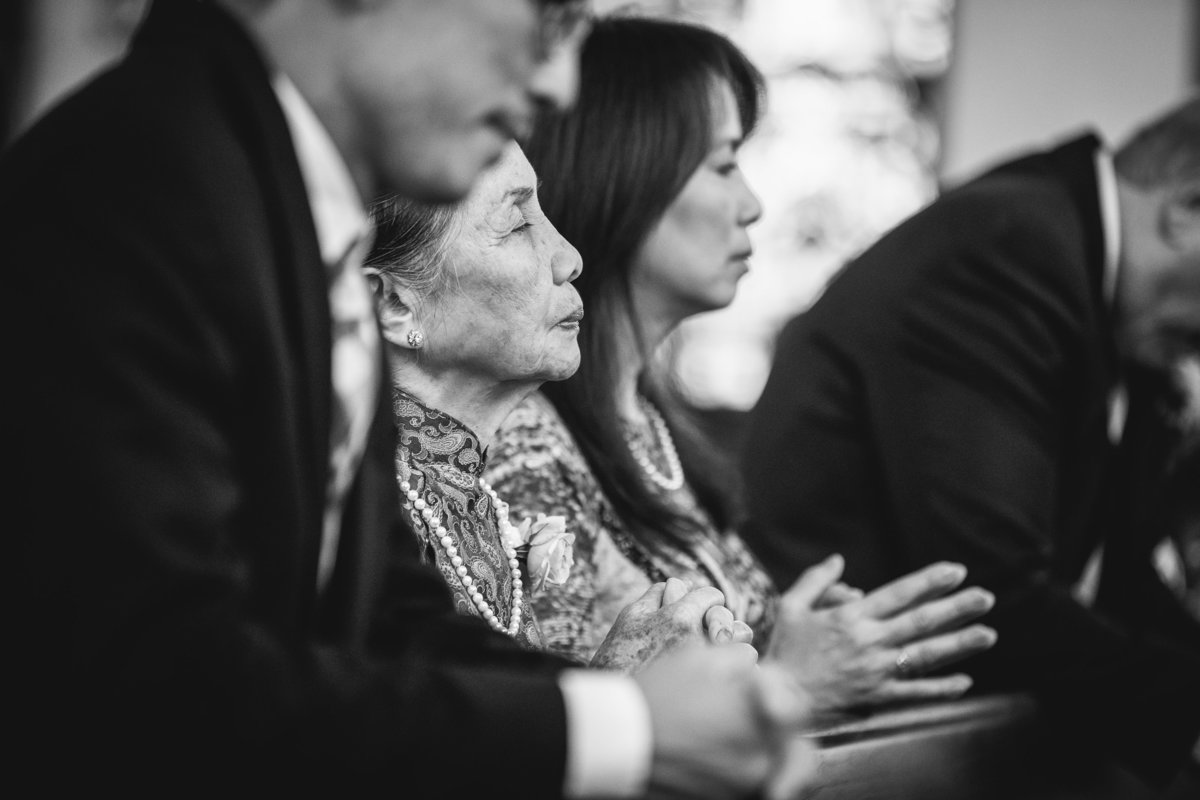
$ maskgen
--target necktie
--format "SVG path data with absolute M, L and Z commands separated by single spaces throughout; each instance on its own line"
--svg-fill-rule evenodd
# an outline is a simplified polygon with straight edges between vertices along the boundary
M 373 230 L 369 229 L 351 243 L 342 257 L 328 267 L 332 341 L 332 389 L 329 472 L 326 488 L 325 516 L 318 570 L 318 588 L 323 589 L 327 584 L 335 563 L 344 503 L 362 456 L 373 415 L 379 380 L 378 357 L 379 342 L 373 303 L 368 284 L 361 268 L 373 240 Z

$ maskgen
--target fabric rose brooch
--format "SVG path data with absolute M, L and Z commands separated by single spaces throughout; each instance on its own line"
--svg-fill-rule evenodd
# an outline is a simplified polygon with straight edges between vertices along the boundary
M 519 557 L 524 557 L 532 591 L 540 591 L 546 584 L 561 585 L 566 581 L 573 563 L 573 546 L 576 535 L 566 532 L 566 521 L 565 516 L 538 514 L 536 519 L 531 521 L 528 517 L 518 526 L 509 526 L 507 533 L 512 539 L 509 543 L 516 549 Z

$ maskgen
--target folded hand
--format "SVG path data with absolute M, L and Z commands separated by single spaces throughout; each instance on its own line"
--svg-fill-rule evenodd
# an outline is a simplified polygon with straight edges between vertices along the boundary
M 689 589 L 687 583 L 671 577 L 666 582 L 654 584 L 639 598 L 624 608 L 591 661 L 593 667 L 635 672 L 643 668 L 654 658 L 685 643 L 728 642 L 753 651 L 749 646 L 750 628 L 734 621 L 724 604 L 724 594 L 711 586 Z

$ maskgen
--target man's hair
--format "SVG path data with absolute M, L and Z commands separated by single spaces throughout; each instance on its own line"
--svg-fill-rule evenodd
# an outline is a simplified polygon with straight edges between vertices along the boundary
M 1200 95 L 1197 95 L 1146 124 L 1129 137 L 1115 152 L 1114 162 L 1117 173 L 1125 180 L 1143 189 L 1169 186 L 1200 179 Z

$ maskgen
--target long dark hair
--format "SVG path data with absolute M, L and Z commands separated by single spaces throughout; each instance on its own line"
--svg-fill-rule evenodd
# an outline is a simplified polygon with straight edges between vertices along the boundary
M 664 540 L 682 544 L 696 527 L 646 486 L 623 438 L 614 389 L 618 354 L 612 338 L 627 317 L 648 365 L 652 356 L 631 310 L 630 272 L 635 253 L 712 148 L 713 123 L 720 113 L 716 90 L 723 81 L 733 90 L 744 134 L 748 135 L 758 121 L 765 84 L 760 73 L 731 41 L 713 30 L 688 23 L 646 17 L 616 16 L 596 20 L 582 51 L 580 95 L 574 109 L 541 117 L 525 150 L 540 178 L 539 197 L 546 215 L 583 256 L 584 269 L 576 284 L 588 314 L 580 332 L 581 367 L 572 378 L 542 388 L 573 434 L 598 481 L 632 536 L 651 551 L 661 551 Z M 734 494 L 722 488 L 733 471 L 725 469 L 667 383 L 650 379 L 648 369 L 640 378 L 640 389 L 662 409 L 677 444 L 689 483 L 717 526 L 731 523 Z

